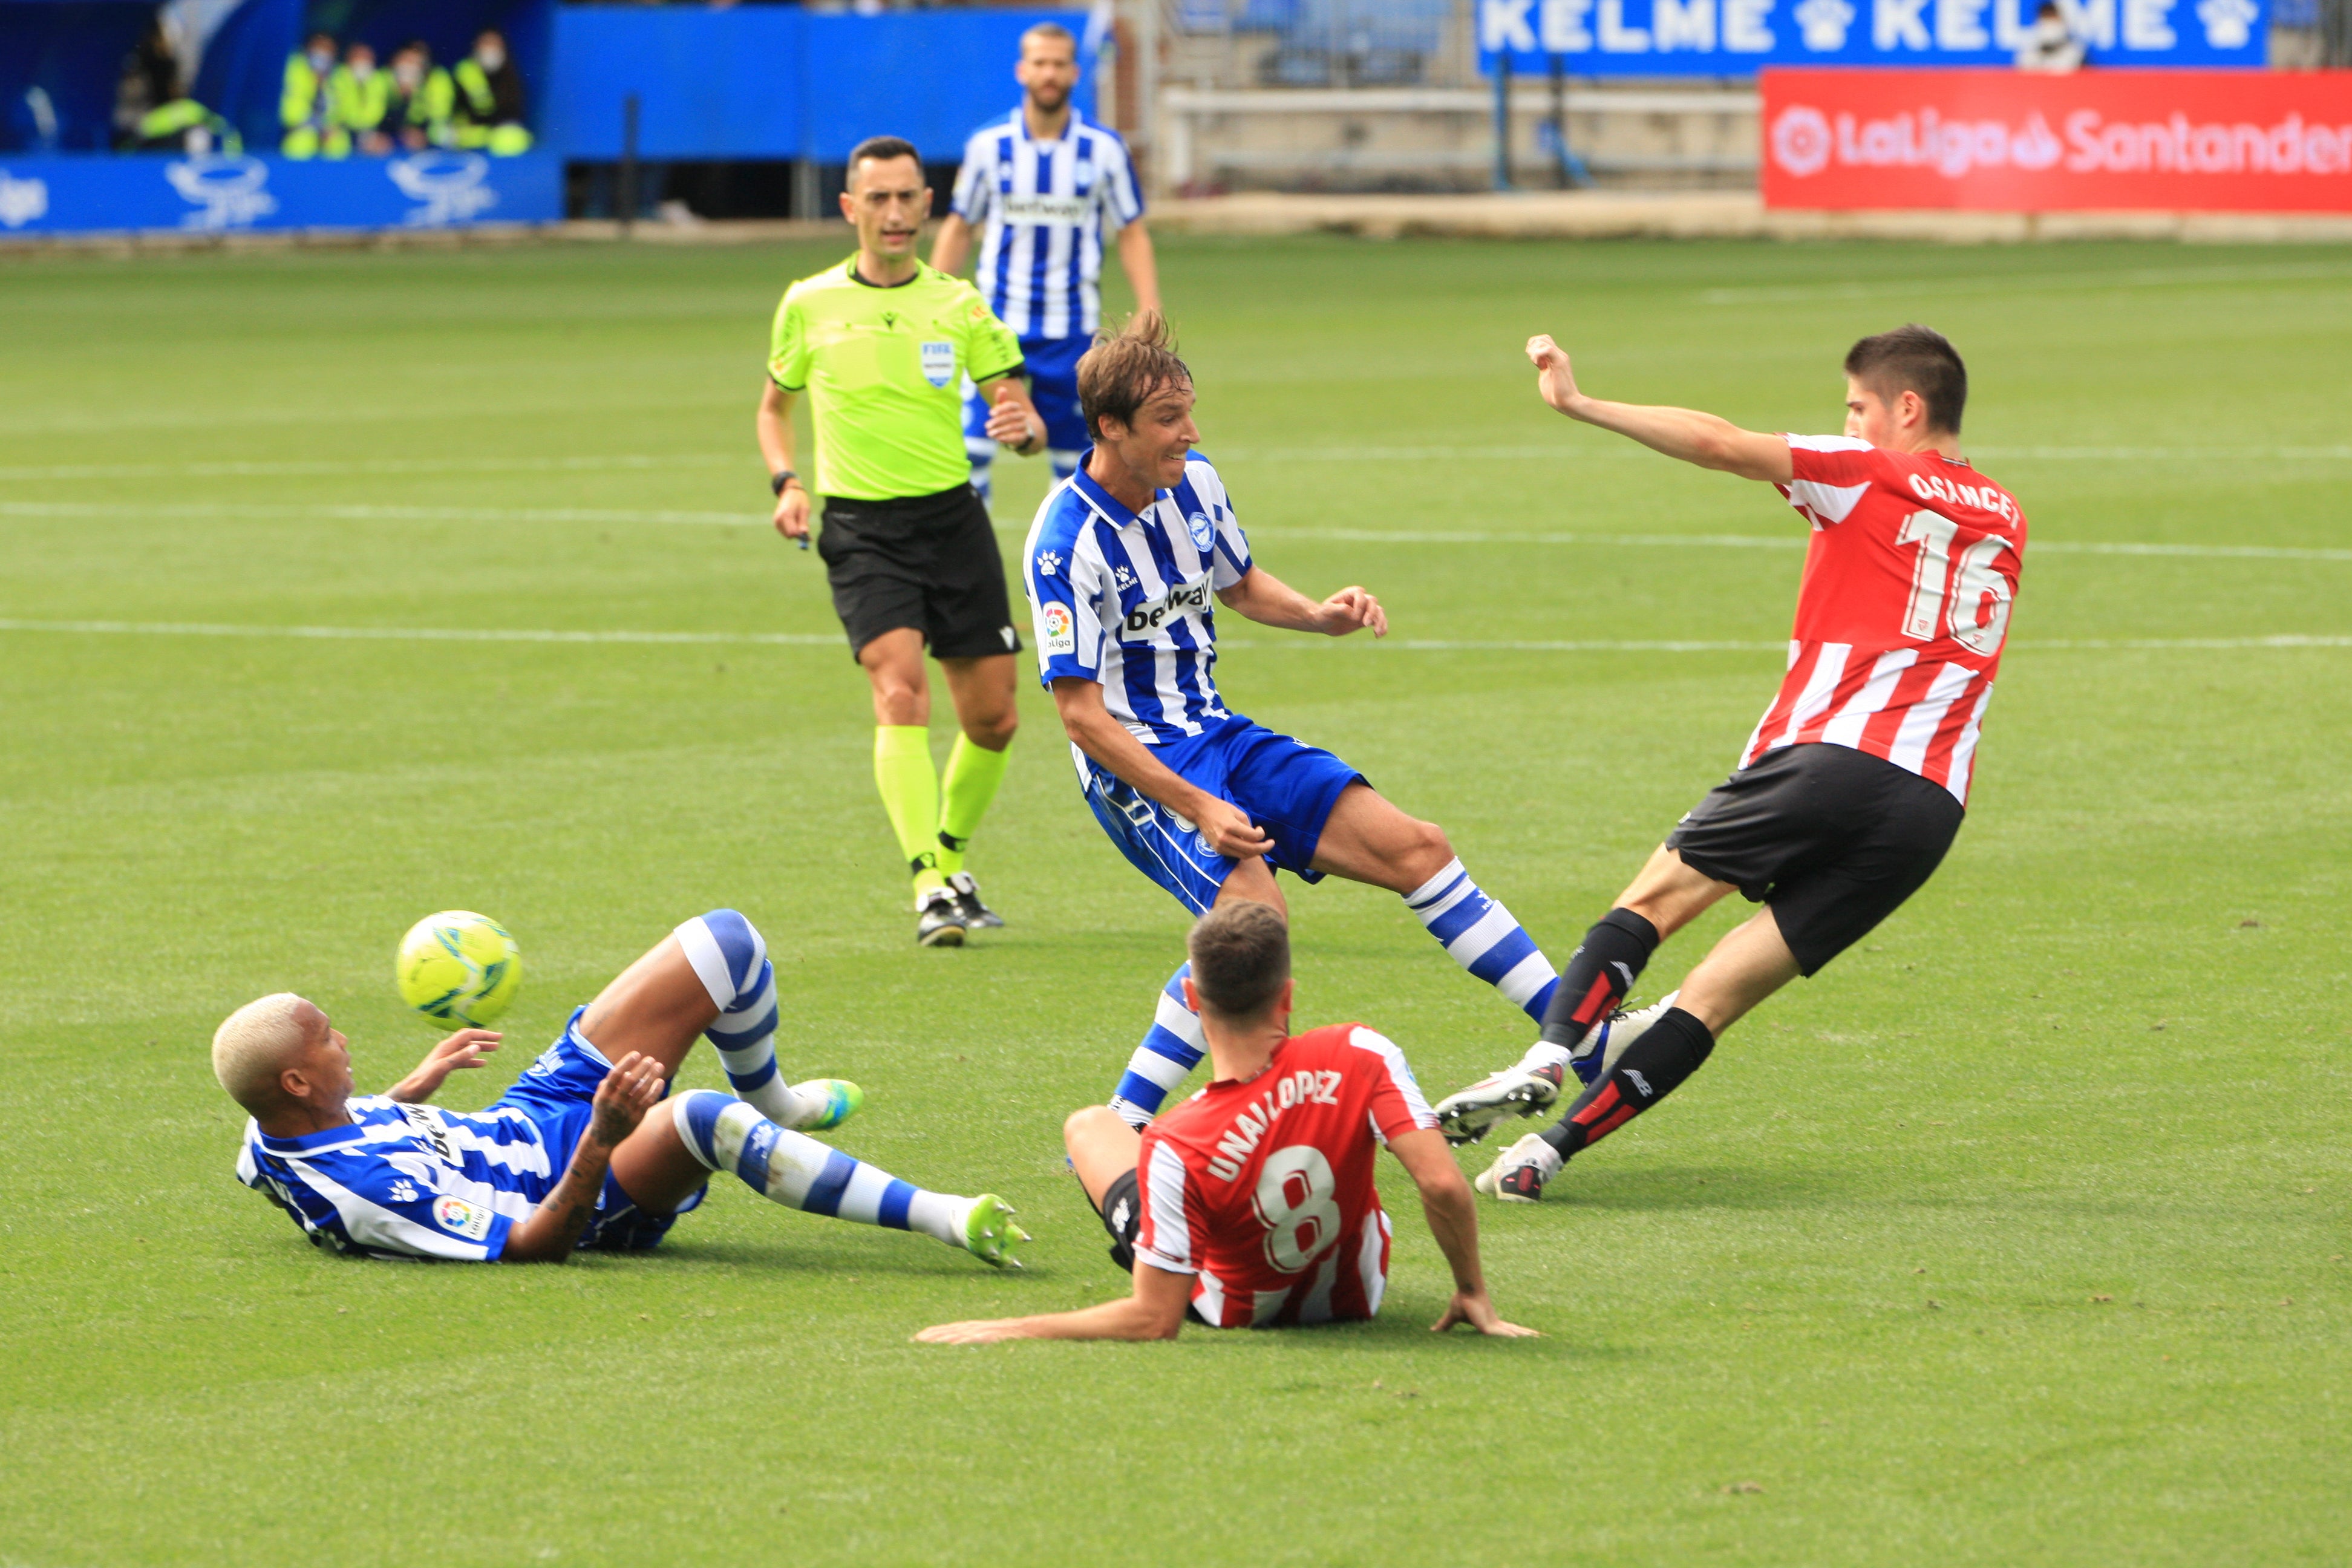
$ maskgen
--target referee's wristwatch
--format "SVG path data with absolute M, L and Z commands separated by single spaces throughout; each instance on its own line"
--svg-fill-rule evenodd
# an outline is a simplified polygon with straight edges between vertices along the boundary
M 794 470 L 787 468 L 774 473 L 772 477 L 772 493 L 780 498 L 786 487 L 799 477 Z

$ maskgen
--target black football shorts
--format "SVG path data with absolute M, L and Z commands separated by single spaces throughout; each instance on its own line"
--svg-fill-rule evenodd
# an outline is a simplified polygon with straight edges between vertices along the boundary
M 1689 865 L 1712 879 L 1736 884 L 1746 898 L 1771 907 L 1783 939 L 1809 977 L 1881 922 L 1927 879 L 1947 852 L 1964 817 L 1963 806 L 1948 790 L 1878 756 L 1831 743 L 1804 743 L 1772 750 L 1707 794 L 1664 841 Z
M 1113 1180 L 1105 1192 L 1099 1215 L 1113 1242 L 1108 1256 L 1120 1269 L 1131 1273 L 1135 1260 L 1133 1247 L 1139 1230 L 1141 1213 L 1139 1173 L 1131 1168 Z
M 817 548 L 825 563 L 834 602 L 855 656 L 873 638 L 892 629 L 909 628 L 920 631 L 935 658 L 972 658 L 1017 652 L 1022 646 L 1010 609 L 1003 563 L 986 505 L 968 483 L 935 495 L 880 500 L 826 498 Z

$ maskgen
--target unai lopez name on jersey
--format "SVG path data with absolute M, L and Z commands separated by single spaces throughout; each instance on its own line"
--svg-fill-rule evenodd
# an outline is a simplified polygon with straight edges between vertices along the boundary
M 1219 1142 L 1217 1154 L 1208 1163 L 1209 1173 L 1222 1181 L 1232 1181 L 1241 1173 L 1242 1166 L 1282 1112 L 1300 1104 L 1316 1103 L 1337 1107 L 1339 1103 L 1336 1091 L 1343 1079 L 1339 1071 L 1303 1069 L 1284 1077 L 1276 1086 L 1263 1090 L 1238 1111 Z

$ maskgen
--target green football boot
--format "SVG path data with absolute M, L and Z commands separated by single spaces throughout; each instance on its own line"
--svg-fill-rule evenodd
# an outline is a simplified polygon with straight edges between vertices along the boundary
M 1012 1220 L 1016 1211 L 1002 1198 L 987 1193 L 973 1199 L 964 1223 L 964 1247 L 971 1255 L 994 1267 L 1024 1268 L 1013 1249 L 1032 1238 Z
M 859 1086 L 849 1080 L 835 1079 L 818 1079 L 805 1081 L 791 1086 L 796 1095 L 819 1101 L 823 1109 L 814 1116 L 804 1116 L 791 1124 L 793 1131 L 807 1132 L 824 1132 L 838 1127 L 863 1109 L 864 1096 Z

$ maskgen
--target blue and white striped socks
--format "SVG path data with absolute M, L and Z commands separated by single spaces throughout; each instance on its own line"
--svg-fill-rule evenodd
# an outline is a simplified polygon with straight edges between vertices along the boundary
M 796 1093 L 780 1074 L 772 1045 L 779 1015 L 772 970 L 761 935 L 740 912 L 722 908 L 684 922 L 674 931 L 688 962 L 720 1013 L 704 1032 L 719 1055 L 734 1093 L 769 1119 L 790 1127 L 822 1112 L 823 1107 Z
M 744 1101 L 709 1090 L 697 1090 L 673 1100 L 675 1125 L 688 1151 L 712 1172 L 735 1174 L 758 1194 L 782 1205 L 851 1222 L 919 1232 L 961 1250 L 965 1246 L 964 1226 L 972 1201 L 926 1191 L 767 1119 Z
M 1438 942 L 1470 974 L 1489 984 L 1540 1026 L 1559 977 L 1545 956 L 1504 906 L 1485 894 L 1468 877 L 1458 858 L 1405 898 L 1405 901 Z
M 1478 889 L 1456 858 L 1405 900 L 1424 925 L 1467 972 L 1492 985 L 1539 1024 L 1559 980 L 1548 960 L 1507 909 Z M 1153 1024 L 1133 1053 L 1108 1106 L 1139 1130 L 1156 1117 L 1168 1093 L 1182 1082 L 1207 1051 L 1199 1019 L 1183 1002 L 1183 983 L 1190 973 L 1189 963 L 1177 968 L 1159 999 Z
M 1199 1019 L 1184 1002 L 1184 982 L 1190 975 L 1189 962 L 1178 967 L 1159 998 L 1154 1022 L 1133 1053 L 1108 1106 L 1132 1126 L 1140 1129 L 1157 1114 L 1168 1092 L 1184 1080 L 1207 1049 Z

